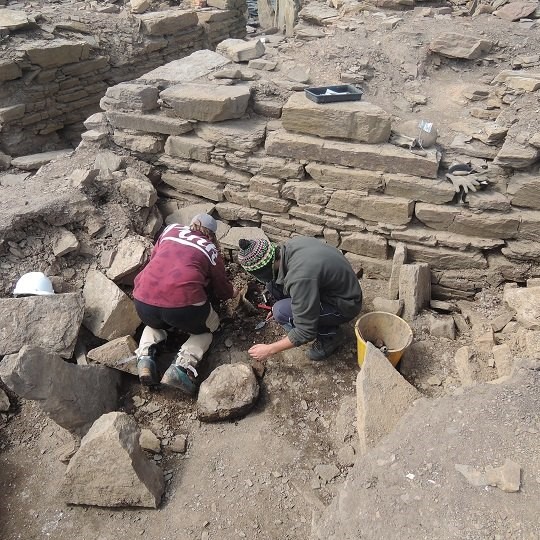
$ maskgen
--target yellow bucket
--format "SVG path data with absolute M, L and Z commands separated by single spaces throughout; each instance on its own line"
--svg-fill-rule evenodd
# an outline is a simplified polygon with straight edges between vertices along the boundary
M 412 342 L 413 338 L 413 333 L 410 327 L 404 320 L 397 316 L 386 312 L 371 312 L 360 317 L 355 324 L 355 332 L 357 339 L 357 345 L 358 363 L 361 367 L 365 358 L 367 342 L 375 343 L 381 340 L 388 349 L 386 356 L 391 363 L 395 367 L 401 358 L 404 352 Z

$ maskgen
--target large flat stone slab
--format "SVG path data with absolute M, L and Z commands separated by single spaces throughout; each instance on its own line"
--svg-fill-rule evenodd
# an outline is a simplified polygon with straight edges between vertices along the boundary
M 269 135 L 266 140 L 266 150 L 269 156 L 283 157 L 304 160 L 312 160 L 315 155 L 319 161 L 331 164 L 348 166 L 366 170 L 370 170 L 391 173 L 401 173 L 432 178 L 436 178 L 439 165 L 439 156 L 435 150 L 427 150 L 427 156 L 421 156 L 414 154 L 407 150 L 390 144 L 370 144 L 354 143 L 343 141 L 332 141 L 309 135 L 302 135 L 279 130 Z
M 223 192 L 224 184 L 210 180 L 206 180 L 190 174 L 166 172 L 162 176 L 162 180 L 167 184 L 181 193 L 187 193 L 205 198 L 215 202 L 221 202 L 224 198 Z
M 152 12 L 135 17 L 140 21 L 144 33 L 153 36 L 159 36 L 179 33 L 186 28 L 198 26 L 198 18 L 196 12 L 192 10 L 187 10 L 171 9 L 171 10 Z
M 164 103 L 172 108 L 177 116 L 189 120 L 197 120 L 209 122 L 215 122 L 242 117 L 246 111 L 250 96 L 249 86 L 221 86 L 198 84 L 186 84 L 171 87 L 161 92 L 160 97 Z
M 109 123 L 115 128 L 127 129 L 131 130 L 170 135 L 182 135 L 193 130 L 193 123 L 186 120 L 155 114 L 146 114 L 128 113 L 116 111 L 110 111 L 106 113 Z
M 281 120 L 284 128 L 289 131 L 322 137 L 337 138 L 373 144 L 387 142 L 390 136 L 391 126 L 391 116 L 381 108 L 368 102 L 358 101 L 318 104 L 308 99 L 304 93 L 293 93 L 283 107 Z
M 42 409 L 58 424 L 71 432 L 82 435 L 89 429 L 93 422 L 103 414 L 116 409 L 118 405 L 118 387 L 120 383 L 120 374 L 103 366 L 84 366 L 68 363 L 59 356 L 40 347 L 23 347 L 19 354 L 6 356 L 0 364 L 0 376 L 5 384 L 14 392 L 22 398 L 37 401 Z
M 500 239 L 515 238 L 520 228 L 520 220 L 522 213 L 515 211 L 507 213 L 482 212 L 476 213 L 454 206 L 439 205 L 424 203 L 417 203 L 415 209 L 415 215 L 422 223 L 431 228 L 466 235 L 473 233 L 478 237 Z
M 162 470 L 153 462 L 147 459 L 139 443 L 140 431 L 134 419 L 125 413 L 111 412 L 98 419 L 81 441 L 81 446 L 71 460 L 60 488 L 60 494 L 68 504 L 78 504 L 115 507 L 136 506 L 155 508 L 159 505 L 164 490 L 165 484 Z
M 251 152 L 261 145 L 264 141 L 266 133 L 266 121 L 255 119 L 239 120 L 226 121 L 215 124 L 205 123 L 198 123 L 195 128 L 197 135 L 208 142 L 213 144 L 218 147 L 222 148 L 247 152 Z
M 63 39 L 57 39 L 49 41 L 32 41 L 22 46 L 19 50 L 24 51 L 30 62 L 46 69 L 78 62 L 82 59 L 83 53 L 88 50 L 89 46 L 86 42 L 80 42 L 70 41 Z
M 389 195 L 411 199 L 415 201 L 420 201 L 429 203 L 440 204 L 451 202 L 455 195 L 455 191 L 451 183 L 443 180 L 429 179 L 413 176 L 401 174 L 389 174 L 384 176 L 385 187 L 384 192 Z
M 247 62 L 247 61 L 259 58 L 265 54 L 265 47 L 262 41 L 258 39 L 246 41 L 239 39 L 226 39 L 216 46 L 216 52 L 222 54 L 235 62 Z
M 333 193 L 327 206 L 330 209 L 348 213 L 365 220 L 376 222 L 389 223 L 399 225 L 407 224 L 411 220 L 414 210 L 414 202 L 410 200 L 386 196 L 374 195 L 367 196 L 359 192 L 345 190 L 341 190 Z
M 22 156 L 12 159 L 11 165 L 16 168 L 29 171 L 36 170 L 53 160 L 62 158 L 71 155 L 74 149 L 66 149 L 62 150 L 52 151 Z
M 66 293 L 46 296 L 34 296 L 18 298 L 0 298 L 0 355 L 16 353 L 25 346 L 41 347 L 65 358 L 72 356 L 82 320 L 84 311 L 84 301 L 80 293 Z
M 202 50 L 195 52 L 184 58 L 170 62 L 151 71 L 141 76 L 137 81 L 152 85 L 159 84 L 166 86 L 166 87 L 182 83 L 193 81 L 209 74 L 219 68 L 231 63 L 229 59 L 218 53 L 207 50 Z
M 24 11 L 4 8 L 0 10 L 0 29 L 7 30 L 15 30 L 31 26 L 31 24 L 34 22 L 30 20 L 28 14 Z
M 429 45 L 430 50 L 439 54 L 450 58 L 471 59 L 475 59 L 479 58 L 491 50 L 493 44 L 488 40 L 478 38 L 472 35 L 467 35 L 449 32 L 447 32 L 436 37 Z

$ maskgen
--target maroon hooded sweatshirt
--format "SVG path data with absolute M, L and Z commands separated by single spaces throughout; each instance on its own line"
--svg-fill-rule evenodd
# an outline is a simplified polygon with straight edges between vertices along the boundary
M 206 302 L 210 291 L 219 299 L 225 300 L 233 297 L 233 288 L 226 275 L 223 259 L 215 245 L 198 231 L 191 231 L 189 227 L 176 224 L 172 224 L 166 228 L 157 241 L 147 265 L 135 279 L 133 295 L 137 300 L 152 306 L 166 308 L 179 308 Z

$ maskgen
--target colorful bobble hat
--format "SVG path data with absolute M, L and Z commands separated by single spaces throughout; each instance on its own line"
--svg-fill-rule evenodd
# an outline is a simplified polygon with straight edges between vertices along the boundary
M 275 256 L 275 245 L 265 239 L 258 239 L 252 240 L 240 239 L 239 244 L 240 250 L 238 256 L 238 261 L 243 268 L 248 272 L 253 272 L 261 269 L 274 260 Z

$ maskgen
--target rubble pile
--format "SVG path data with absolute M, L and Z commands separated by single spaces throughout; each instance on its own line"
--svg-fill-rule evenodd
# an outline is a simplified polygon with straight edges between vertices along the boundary
M 87 4 L 83 9 L 73 6 L 71 2 L 45 3 L 36 10 L 33 5 L 20 10 L 4 9 L 0 12 L 0 28 L 6 36 L 1 45 L 0 80 L 2 87 L 2 103 L 0 109 L 0 149 L 9 156 L 14 157 L 40 150 L 66 147 L 80 135 L 82 121 L 97 110 L 99 101 L 109 85 L 125 80 L 129 80 L 165 63 L 204 48 L 213 48 L 226 37 L 242 38 L 245 34 L 245 17 L 246 5 L 244 0 L 208 0 L 208 8 L 200 9 L 173 8 L 156 11 L 150 10 L 150 2 L 146 2 L 146 9 L 128 3 Z

